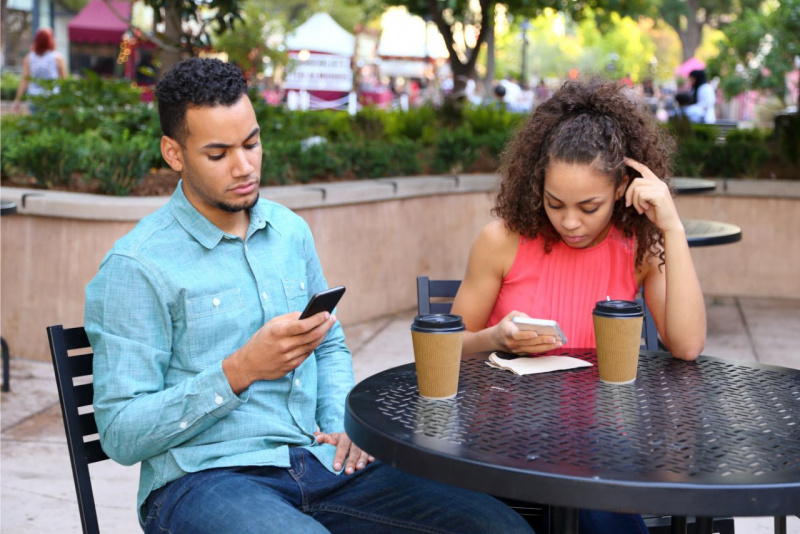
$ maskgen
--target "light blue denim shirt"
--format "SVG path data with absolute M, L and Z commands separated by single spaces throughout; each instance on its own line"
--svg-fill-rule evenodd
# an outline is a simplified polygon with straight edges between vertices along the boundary
M 180 184 L 167 205 L 145 218 L 108 253 L 86 291 L 85 327 L 94 351 L 94 407 L 102 448 L 113 459 L 128 466 L 142 461 L 138 497 L 139 510 L 150 492 L 188 473 L 217 467 L 251 465 L 289 466 L 289 447 L 306 446 L 325 466 L 333 471 L 334 446 L 316 445 L 313 431 L 342 432 L 345 397 L 353 385 L 351 356 L 337 321 L 322 344 L 299 368 L 280 379 L 255 382 L 239 396 L 234 394 L 222 370 L 222 360 L 246 343 L 259 328 L 275 316 L 303 309 L 313 293 L 327 288 L 310 230 L 302 219 L 285 207 L 262 199 L 251 211 L 246 240 L 225 234 L 188 203 Z

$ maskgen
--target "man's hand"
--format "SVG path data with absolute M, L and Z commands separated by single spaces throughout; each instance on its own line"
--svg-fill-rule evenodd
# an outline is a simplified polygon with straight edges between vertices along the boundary
M 349 475 L 358 470 L 365 468 L 367 464 L 375 461 L 374 457 L 368 454 L 355 445 L 344 432 L 338 433 L 324 433 L 317 430 L 314 434 L 318 443 L 327 443 L 336 446 L 333 468 L 337 471 L 341 470 L 343 463 L 346 457 L 347 461 L 344 469 L 344 473 Z
M 300 312 L 294 312 L 275 317 L 258 330 L 245 345 L 223 361 L 223 369 L 234 393 L 239 394 L 257 380 L 270 380 L 280 378 L 300 366 L 305 360 L 322 342 L 337 318 L 326 312 L 317 314 L 304 320 L 299 320 Z

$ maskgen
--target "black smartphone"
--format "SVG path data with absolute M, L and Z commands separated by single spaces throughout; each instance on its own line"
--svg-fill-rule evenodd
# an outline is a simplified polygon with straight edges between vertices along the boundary
M 341 298 L 345 291 L 345 286 L 338 286 L 317 293 L 313 296 L 302 313 L 299 319 L 305 319 L 318 313 L 326 311 L 332 313 L 338 302 Z

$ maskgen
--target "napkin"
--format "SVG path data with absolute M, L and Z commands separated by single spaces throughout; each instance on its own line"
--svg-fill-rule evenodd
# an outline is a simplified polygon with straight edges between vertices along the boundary
M 591 363 L 576 358 L 565 356 L 520 357 L 510 360 L 499 357 L 496 353 L 492 353 L 486 363 L 490 366 L 496 368 L 511 371 L 519 375 L 523 375 L 540 373 L 584 367 L 592 367 Z

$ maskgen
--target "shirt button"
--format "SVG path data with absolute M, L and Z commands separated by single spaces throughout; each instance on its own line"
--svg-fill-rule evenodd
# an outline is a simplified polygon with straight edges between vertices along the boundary
M 188 425 L 189 424 L 185 421 L 182 421 L 179 426 L 180 426 L 181 429 L 186 429 Z
M 249 249 L 247 245 L 245 243 L 244 248 L 244 249 L 247 253 L 249 250 Z
M 268 297 L 266 292 L 265 292 L 262 293 L 262 297 L 265 301 Z
M 215 307 L 219 307 L 221 303 L 220 299 L 218 298 L 214 298 L 212 302 L 213 306 Z
M 215 397 L 214 402 L 218 405 L 222 404 L 223 402 L 223 398 L 219 395 L 217 394 Z
M 300 288 L 303 289 L 305 289 L 305 286 L 304 282 L 301 282 L 300 284 Z
M 295 379 L 295 383 L 294 381 L 295 386 L 300 387 L 301 383 L 302 382 L 298 379 Z

